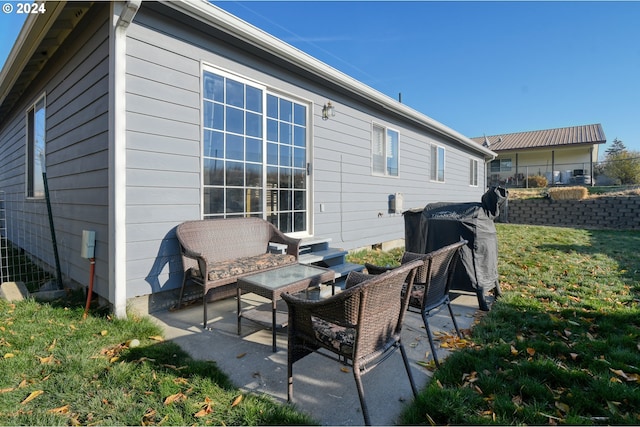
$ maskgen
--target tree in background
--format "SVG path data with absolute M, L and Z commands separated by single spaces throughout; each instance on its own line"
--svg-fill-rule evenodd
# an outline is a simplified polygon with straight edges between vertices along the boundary
M 609 177 L 618 180 L 622 185 L 636 184 L 640 184 L 640 152 L 632 151 L 628 151 L 621 140 L 615 138 L 612 143 L 612 146 L 606 150 L 606 156 L 604 168 L 605 174 Z
M 612 142 L 612 146 L 608 148 L 605 152 L 607 157 L 626 151 L 626 147 L 623 142 L 617 138 L 613 138 L 615 139 Z

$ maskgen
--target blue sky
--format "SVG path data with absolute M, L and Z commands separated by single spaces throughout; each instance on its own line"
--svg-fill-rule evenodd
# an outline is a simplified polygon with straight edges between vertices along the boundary
M 403 103 L 470 137 L 597 123 L 602 124 L 608 143 L 600 149 L 601 155 L 615 137 L 622 140 L 628 149 L 640 151 L 640 1 L 589 2 L 435 1 L 388 2 L 384 1 L 279 1 L 214 1 L 218 6 L 389 96 L 395 98 L 401 93 Z M 14 13 L 0 13 L 0 59 L 3 64 L 22 23 L 22 17 Z

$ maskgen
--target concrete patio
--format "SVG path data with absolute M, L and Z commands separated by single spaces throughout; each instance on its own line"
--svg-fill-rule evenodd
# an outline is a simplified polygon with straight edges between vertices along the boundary
M 245 392 L 267 394 L 278 402 L 287 403 L 287 340 L 286 331 L 279 332 L 277 338 L 278 352 L 271 351 L 271 330 L 243 318 L 241 336 L 237 335 L 236 299 L 230 298 L 209 304 L 209 328 L 205 330 L 201 328 L 202 314 L 202 305 L 198 303 L 175 311 L 163 311 L 149 315 L 165 330 L 165 337 L 176 343 L 195 359 L 215 361 L 219 368 L 227 374 L 236 386 Z M 311 354 L 294 365 L 294 403 L 297 409 L 308 414 L 323 425 L 363 425 L 363 419 L 352 371 L 343 371 L 344 366 L 317 354 Z M 373 423 L 377 425 L 392 425 L 413 396 L 400 353 L 396 352 L 391 358 L 363 377 L 365 396 Z M 423 323 L 419 314 L 407 313 L 403 330 L 403 340 L 412 368 L 414 378 L 419 389 L 424 387 L 431 378 L 432 372 L 417 363 L 431 360 L 429 343 Z M 463 331 L 470 328 L 479 314 L 476 295 L 460 294 L 453 300 L 452 305 L 459 326 Z M 450 335 L 455 334 L 453 324 L 445 307 L 430 320 L 431 328 L 436 337 L 440 334 Z M 244 294 L 242 307 L 256 306 L 268 301 L 252 294 Z M 438 354 L 441 361 L 449 354 L 448 350 L 440 348 Z

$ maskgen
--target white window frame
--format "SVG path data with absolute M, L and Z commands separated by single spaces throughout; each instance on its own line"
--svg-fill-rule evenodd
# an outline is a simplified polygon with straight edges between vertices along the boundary
M 478 187 L 479 169 L 479 161 L 476 159 L 470 159 L 470 178 L 469 185 L 473 187 Z
M 512 159 L 510 158 L 498 158 L 490 162 L 489 167 L 491 173 L 510 172 L 512 169 Z M 494 164 L 498 164 L 498 168 L 494 168 Z
M 399 160 L 400 134 L 398 130 L 376 123 L 372 123 L 371 132 L 371 165 L 372 175 L 379 176 L 398 178 L 400 166 Z M 396 158 L 396 174 L 390 173 L 390 168 L 389 159 Z M 390 133 L 394 133 L 396 138 L 395 148 L 392 143 Z M 382 141 L 378 141 L 376 137 L 381 134 L 376 133 L 377 129 L 381 131 Z M 376 156 L 384 161 L 376 162 Z
M 446 163 L 446 151 L 445 147 L 437 144 L 431 144 L 431 168 L 430 177 L 432 182 L 445 183 Z
M 46 168 L 46 95 L 42 94 L 29 106 L 25 113 L 25 151 L 25 197 L 31 199 L 42 199 L 45 197 L 43 173 Z
M 262 116 L 263 137 L 263 156 L 262 160 L 263 170 L 262 182 L 265 195 L 263 201 L 262 218 L 267 219 L 266 199 L 267 183 L 267 152 L 266 148 L 267 134 L 267 96 L 272 95 L 280 99 L 284 99 L 299 104 L 306 105 L 306 169 L 307 173 L 306 182 L 306 199 L 305 203 L 306 219 L 306 230 L 286 232 L 287 236 L 298 237 L 307 237 L 313 235 L 314 230 L 313 219 L 313 180 L 310 173 L 313 149 L 313 140 L 312 136 L 313 124 L 313 101 L 267 85 L 256 80 L 210 64 L 202 61 L 200 73 L 202 79 L 207 71 L 261 90 L 263 94 Z M 204 142 L 205 138 L 204 113 L 204 108 L 201 110 L 201 163 L 200 167 L 201 173 L 201 181 L 200 185 L 201 191 L 201 218 L 210 217 L 205 213 L 204 192 L 205 185 L 204 180 Z M 201 85 L 200 106 L 204 106 L 204 91 Z

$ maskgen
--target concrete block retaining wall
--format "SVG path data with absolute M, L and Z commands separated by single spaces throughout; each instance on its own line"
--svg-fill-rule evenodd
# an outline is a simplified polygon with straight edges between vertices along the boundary
M 617 197 L 602 197 L 580 200 L 561 200 L 555 201 L 548 199 L 514 199 L 508 201 L 507 218 L 509 223 L 522 224 L 557 226 L 596 229 L 621 229 L 640 230 L 640 197 L 615 196 Z

